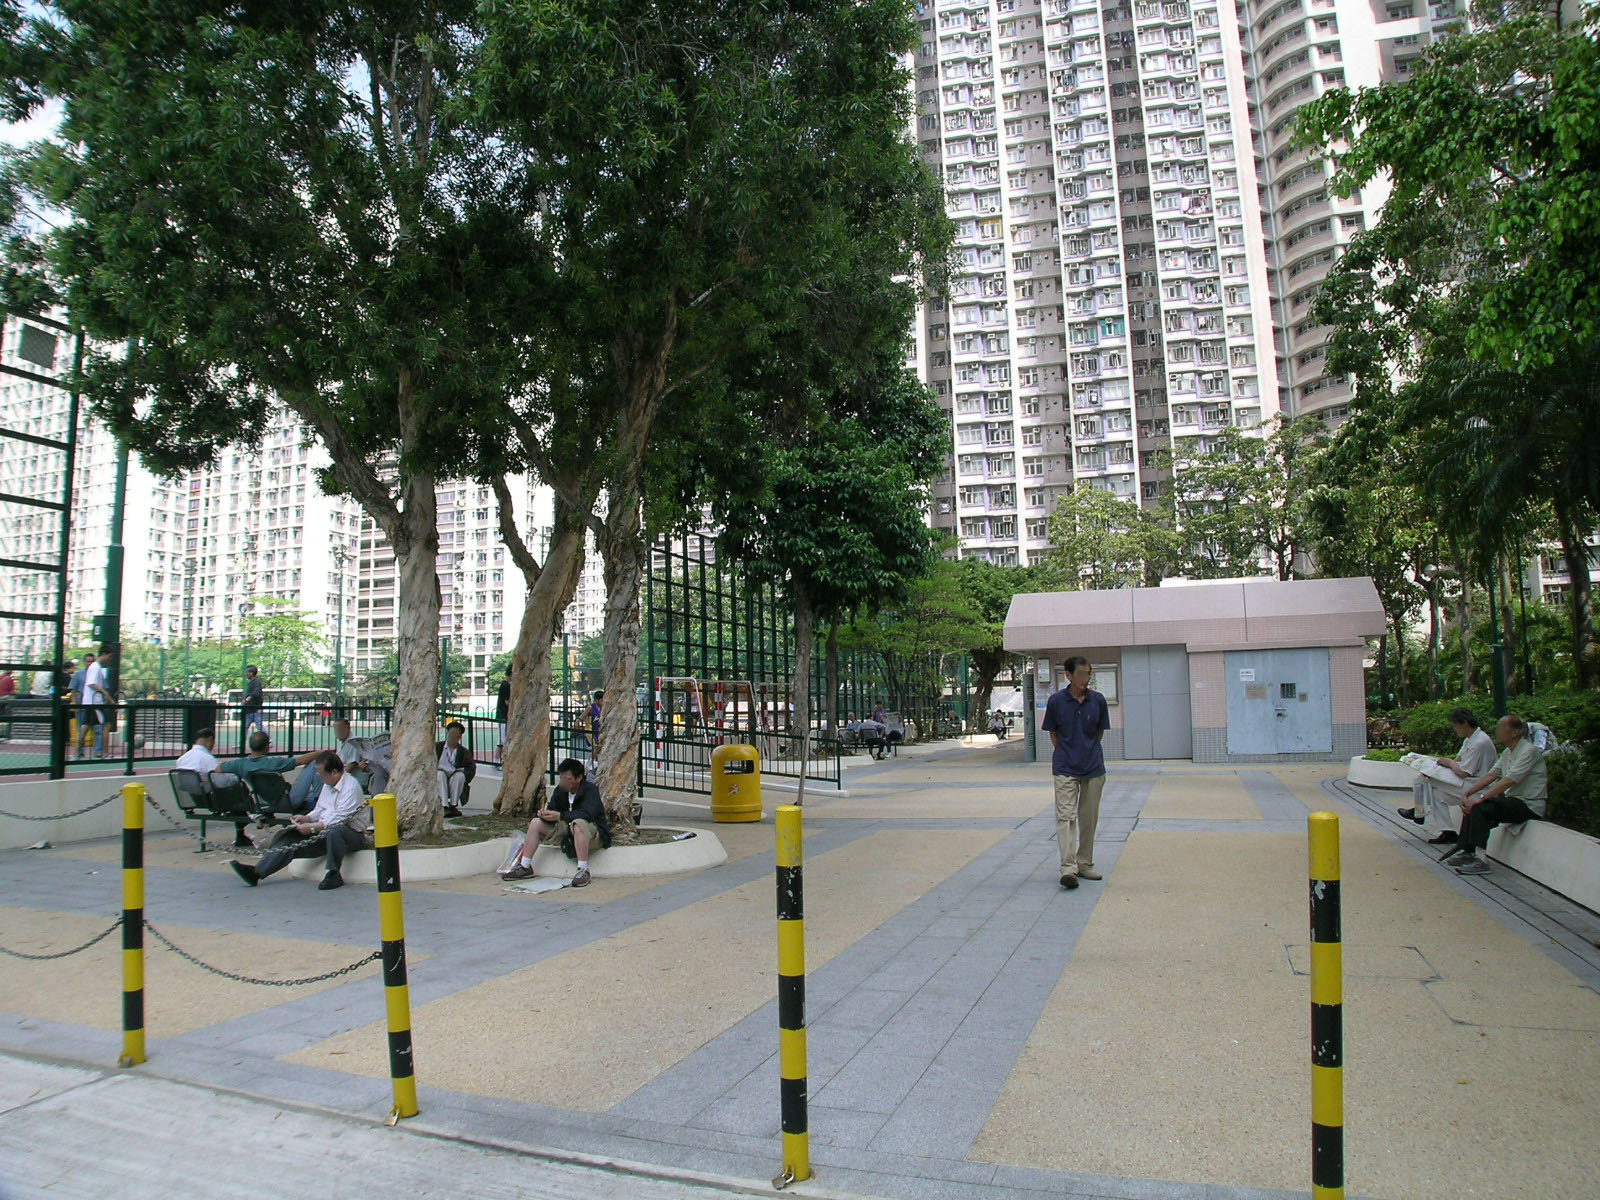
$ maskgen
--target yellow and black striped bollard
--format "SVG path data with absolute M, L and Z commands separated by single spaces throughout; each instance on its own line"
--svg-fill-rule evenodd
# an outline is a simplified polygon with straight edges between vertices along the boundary
M 1342 997 L 1342 944 L 1340 894 L 1340 853 L 1338 816 L 1329 812 L 1316 812 L 1308 817 L 1310 896 L 1310 941 L 1312 1072 L 1312 1200 L 1342 1200 L 1344 1195 Z
M 773 1183 L 778 1187 L 810 1178 L 807 1108 L 807 1056 L 805 1018 L 805 959 L 804 942 L 801 809 L 791 804 L 776 809 L 776 869 L 778 944 L 778 1009 L 780 1032 L 781 1117 L 783 1172 Z
M 405 953 L 396 796 L 385 793 L 372 798 L 374 817 L 374 844 L 379 905 L 382 964 L 385 992 L 389 1055 L 394 1104 L 388 1123 L 418 1114 Z
M 119 1066 L 129 1067 L 146 1062 L 144 986 L 145 982 L 144 942 L 144 827 L 145 789 L 142 784 L 131 783 L 123 786 L 122 875 L 123 904 L 122 909 L 123 1052 L 119 1059 Z

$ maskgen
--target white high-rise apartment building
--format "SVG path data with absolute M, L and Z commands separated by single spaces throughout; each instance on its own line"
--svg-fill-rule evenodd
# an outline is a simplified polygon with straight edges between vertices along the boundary
M 924 6 L 916 72 L 922 151 L 943 177 L 961 263 L 949 304 L 925 312 L 925 375 L 954 417 L 953 472 L 935 488 L 934 524 L 957 534 L 962 554 L 1004 563 L 1037 561 L 1048 546 L 1047 519 L 1061 494 L 1079 481 L 1131 499 L 1154 500 L 1167 482 L 1156 453 L 1187 436 L 1200 444 L 1227 427 L 1257 428 L 1278 412 L 1261 216 L 1253 185 L 1239 30 L 1233 6 L 1205 0 L 1133 4 L 1118 0 L 949 0 Z
M 1328 89 L 1402 78 L 1453 8 L 1409 0 L 930 0 L 918 7 L 923 39 L 914 60 L 919 146 L 946 186 L 947 210 L 956 223 L 959 264 L 949 303 L 927 306 L 915 341 L 920 368 L 954 422 L 950 471 L 934 489 L 933 524 L 957 536 L 960 554 L 1002 563 L 1038 561 L 1048 545 L 1047 520 L 1061 494 L 1080 482 L 1149 503 L 1169 484 L 1159 450 L 1205 447 L 1223 428 L 1262 429 L 1277 415 L 1319 414 L 1336 421 L 1347 412 L 1348 381 L 1324 374 L 1321 348 L 1328 332 L 1306 316 L 1317 286 L 1343 246 L 1382 209 L 1382 187 L 1343 202 L 1331 196 L 1321 160 L 1289 146 L 1295 111 Z
M 1422 50 L 1461 14 L 1454 0 L 1256 0 L 1240 6 L 1255 148 L 1256 183 L 1264 211 L 1279 360 L 1287 411 L 1335 422 L 1347 416 L 1351 390 L 1345 377 L 1324 372 L 1324 346 L 1329 330 L 1311 321 L 1308 310 L 1318 287 L 1351 238 L 1378 218 L 1389 191 L 1379 181 L 1346 200 L 1331 194 L 1323 159 L 1291 146 L 1295 114 L 1303 105 L 1333 89 L 1370 87 L 1407 78 Z

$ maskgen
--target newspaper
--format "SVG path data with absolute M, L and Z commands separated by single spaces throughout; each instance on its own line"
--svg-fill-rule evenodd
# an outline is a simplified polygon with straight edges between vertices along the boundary
M 1400 761 L 1420 774 L 1437 781 L 1460 786 L 1462 779 L 1448 768 L 1441 766 L 1436 757 L 1414 753 L 1406 753 Z

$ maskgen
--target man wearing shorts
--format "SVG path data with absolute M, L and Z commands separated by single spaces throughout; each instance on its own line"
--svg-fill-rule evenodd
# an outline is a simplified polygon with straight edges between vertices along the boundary
M 503 877 L 509 881 L 530 878 L 535 874 L 532 868 L 533 858 L 541 844 L 560 846 L 570 832 L 579 867 L 570 885 L 578 888 L 589 883 L 588 857 L 591 846 L 597 849 L 602 846 L 607 823 L 604 804 L 596 785 L 587 778 L 583 762 L 569 757 L 558 765 L 558 786 L 543 809 L 532 817 L 517 863 Z

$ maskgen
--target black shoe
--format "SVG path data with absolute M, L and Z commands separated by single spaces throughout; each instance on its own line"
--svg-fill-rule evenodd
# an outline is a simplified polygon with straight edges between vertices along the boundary
M 339 871 L 336 870 L 327 872 L 324 878 L 318 885 L 318 890 L 333 890 L 344 886 L 344 882 Z
M 1413 808 L 1396 809 L 1397 813 L 1400 817 L 1410 820 L 1419 825 L 1423 824 L 1425 818 Z
M 1459 834 L 1455 831 L 1447 830 L 1440 833 L 1435 837 L 1428 839 L 1428 844 L 1439 845 L 1452 845 L 1458 842 Z
M 445 817 L 452 818 L 458 818 L 462 816 L 462 810 L 457 806 L 454 805 L 444 806 L 443 812 Z
M 230 860 L 229 865 L 234 871 L 247 885 L 254 887 L 258 885 L 260 877 L 255 866 L 236 860 Z
M 1060 876 L 1060 886 L 1067 890 L 1076 890 L 1079 886 L 1079 880 L 1077 874 L 1064 874 Z

